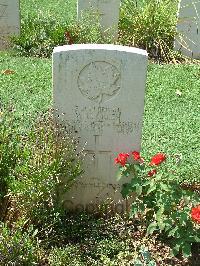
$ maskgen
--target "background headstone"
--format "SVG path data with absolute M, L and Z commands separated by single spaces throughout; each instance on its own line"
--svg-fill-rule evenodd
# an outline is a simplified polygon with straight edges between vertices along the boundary
M 19 35 L 20 33 L 20 15 L 19 0 L 0 0 L 0 49 L 4 49 L 8 47 L 9 47 L 9 38 L 10 36 Z
M 81 20 L 82 16 L 84 16 L 84 11 L 88 12 L 89 11 L 94 11 L 98 13 L 100 17 L 100 23 L 102 31 L 102 35 L 105 36 L 112 36 L 112 39 L 115 40 L 117 39 L 118 33 L 119 11 L 120 13 L 120 0 L 78 0 L 77 5 L 77 12 L 78 20 Z
M 62 119 L 69 130 L 75 137 L 80 138 L 80 147 L 85 146 L 85 150 L 87 154 L 85 158 L 85 172 L 83 176 L 79 178 L 69 193 L 65 194 L 65 203 L 67 207 L 74 209 L 91 209 L 110 198 L 117 204 L 115 207 L 119 209 L 124 207 L 120 203 L 121 197 L 120 193 L 121 185 L 117 182 L 116 177 L 117 168 L 114 164 L 114 159 L 119 152 L 129 152 L 135 150 L 139 151 L 141 143 L 141 133 L 143 117 L 146 76 L 147 60 L 147 55 L 146 51 L 135 48 L 113 45 L 95 45 L 78 45 L 55 47 L 53 54 L 53 89 L 54 107 L 57 114 L 61 114 Z
M 178 23 L 177 28 L 179 35 L 176 40 L 175 43 L 175 50 L 179 50 L 180 51 L 185 55 L 195 59 L 200 59 L 200 0 L 181 0 L 179 6 Z

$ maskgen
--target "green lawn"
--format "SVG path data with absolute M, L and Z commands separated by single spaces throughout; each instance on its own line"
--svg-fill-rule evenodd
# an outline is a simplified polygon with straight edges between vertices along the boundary
M 146 90 L 144 122 L 143 128 L 142 145 L 142 153 L 147 158 L 159 151 L 166 153 L 168 157 L 169 166 L 181 180 L 199 181 L 200 149 L 199 135 L 200 121 L 199 111 L 200 85 L 200 65 L 160 65 L 150 64 L 148 70 L 147 86 Z M 30 123 L 32 123 L 38 114 L 46 110 L 52 106 L 52 99 L 51 60 L 34 58 L 18 57 L 12 56 L 7 53 L 0 53 L 0 70 L 11 69 L 15 71 L 15 74 L 9 75 L 1 75 L 0 86 L 0 97 L 2 102 L 6 105 L 13 105 L 16 111 L 15 114 L 18 118 L 19 125 L 23 128 L 29 128 Z M 177 95 L 176 90 L 181 91 L 181 96 Z M 177 160 L 177 164 L 173 163 Z

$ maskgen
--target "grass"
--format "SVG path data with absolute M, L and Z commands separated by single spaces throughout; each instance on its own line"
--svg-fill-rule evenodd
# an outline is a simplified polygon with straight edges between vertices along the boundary
M 200 69 L 199 65 L 150 65 L 148 71 L 147 89 L 143 132 L 143 149 L 145 153 L 156 153 L 157 150 L 162 151 L 169 156 L 169 162 L 173 162 L 173 157 L 176 157 L 177 161 L 177 165 L 171 165 L 171 168 L 177 172 L 177 176 L 182 180 L 194 180 L 199 181 L 200 179 L 199 173 L 200 157 L 200 144 L 198 140 L 200 123 L 200 119 L 198 115 L 199 111 L 199 101 L 200 93 L 199 89 L 200 83 Z M 178 95 L 179 91 L 182 92 L 180 96 Z
M 150 64 L 148 69 L 147 86 L 145 101 L 145 109 L 142 142 L 142 153 L 147 159 L 156 152 L 161 151 L 167 154 L 169 165 L 176 176 L 182 180 L 193 182 L 194 181 L 199 181 L 200 149 L 200 145 L 198 137 L 199 133 L 200 122 L 198 114 L 199 112 L 199 100 L 200 94 L 199 90 L 200 82 L 200 65 L 162 65 Z M 0 53 L 0 70 L 11 69 L 16 73 L 9 75 L 1 75 L 0 84 L 0 94 L 1 102 L 6 105 L 12 105 L 16 111 L 15 115 L 21 128 L 28 129 L 30 124 L 34 121 L 38 114 L 45 111 L 52 106 L 51 67 L 51 61 L 48 59 L 28 58 L 22 57 L 14 57 L 7 53 Z M 173 164 L 175 158 L 178 164 Z
M 51 71 L 50 60 L 33 58 L 19 57 L 14 57 L 8 54 L 0 54 L 0 70 L 11 69 L 16 72 L 12 75 L 1 75 L 0 84 L 0 94 L 1 102 L 5 103 L 7 107 L 8 106 L 14 106 L 15 114 L 19 122 L 21 128 L 29 128 L 29 124 L 38 116 L 38 113 L 46 111 L 51 105 Z

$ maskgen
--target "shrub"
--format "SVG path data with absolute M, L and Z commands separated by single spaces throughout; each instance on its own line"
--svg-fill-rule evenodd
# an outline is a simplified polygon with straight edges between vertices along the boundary
M 11 224 L 20 217 L 26 219 L 38 229 L 41 238 L 45 238 L 52 237 L 62 231 L 62 222 L 65 212 L 60 195 L 68 190 L 75 180 L 82 172 L 81 166 L 82 152 L 76 151 L 76 141 L 71 138 L 66 132 L 65 128 L 57 123 L 50 112 L 39 118 L 29 131 L 28 133 L 19 133 L 16 127 L 12 112 L 9 114 L 10 119 L 9 122 L 5 114 L 3 116 L 3 122 L 0 123 L 1 130 L 0 135 L 1 140 L 0 145 L 0 181 L 3 186 L 2 198 L 6 195 L 9 200 L 9 204 L 4 203 L 2 215 L 2 219 Z M 7 126 L 12 125 L 12 127 Z
M 137 151 L 132 153 L 134 161 L 128 163 L 129 154 L 120 153 L 115 160 L 116 163 L 120 165 L 120 177 L 123 176 L 129 178 L 129 182 L 124 184 L 122 190 L 122 194 L 124 198 L 129 197 L 133 194 L 135 195 L 133 202 L 131 204 L 131 217 L 137 217 L 143 221 L 147 227 L 147 233 L 151 234 L 155 232 L 160 233 L 171 242 L 174 255 L 177 255 L 181 251 L 186 257 L 191 255 L 191 245 L 196 242 L 200 242 L 200 229 L 199 225 L 200 221 L 200 207 L 196 207 L 199 203 L 199 196 L 194 192 L 189 190 L 185 190 L 180 186 L 179 181 L 175 179 L 172 172 L 163 166 L 159 170 L 158 166 L 166 160 L 166 156 L 160 152 L 152 158 L 149 164 L 142 159 Z
M 66 24 L 62 22 L 58 22 L 52 18 L 33 17 L 29 16 L 25 19 L 21 21 L 21 33 L 20 37 L 13 37 L 14 48 L 22 55 L 29 56 L 50 57 L 54 47 L 60 45 L 68 44 L 67 40 L 65 37 L 64 33 L 67 28 Z
M 55 122 L 52 113 L 48 113 L 38 119 L 27 135 L 21 136 L 20 146 L 21 154 L 14 171 L 14 180 L 10 186 L 10 192 L 16 202 L 16 206 L 22 214 L 33 222 L 39 224 L 46 223 L 51 224 L 54 220 L 58 216 L 64 211 L 62 207 L 62 202 L 59 196 L 61 189 L 65 191 L 71 186 L 76 177 L 82 173 L 80 155 L 76 150 L 76 146 L 75 142 L 66 132 L 64 127 Z
M 38 265 L 37 263 L 39 260 L 39 251 L 38 246 L 37 239 L 36 237 L 37 231 L 33 230 L 33 226 L 29 227 L 26 231 L 23 227 L 24 226 L 24 222 L 20 221 L 11 229 L 5 224 L 4 223 L 0 223 L 0 265 Z
M 171 61 L 174 57 L 173 46 L 174 40 L 176 33 L 176 26 L 177 20 L 176 16 L 178 1 L 170 0 L 143 0 L 139 1 L 125 0 L 122 6 L 121 11 L 119 27 L 119 35 L 120 33 L 119 43 L 124 45 L 133 46 L 144 49 L 148 51 L 150 57 L 158 60 Z
M 101 43 L 108 42 L 109 38 L 106 39 L 101 36 L 99 20 L 99 15 L 92 11 L 86 13 L 82 18 L 81 22 L 63 22 L 58 21 L 51 17 L 47 18 L 38 17 L 34 16 L 29 16 L 22 21 L 21 26 L 21 33 L 20 37 L 13 37 L 14 48 L 22 55 L 29 56 L 50 57 L 53 51 L 53 47 L 60 46 L 69 44 L 80 43 Z
M 61 248 L 55 248 L 50 252 L 48 260 L 50 266 L 60 266 L 67 265 L 71 266 L 75 265 L 80 266 L 86 265 L 81 261 L 81 253 L 78 246 L 78 248 L 74 247 L 76 246 L 69 245 L 68 246 Z

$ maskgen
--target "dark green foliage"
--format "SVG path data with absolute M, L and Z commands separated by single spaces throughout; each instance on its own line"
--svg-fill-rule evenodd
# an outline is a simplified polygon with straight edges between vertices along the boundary
M 33 223 L 43 229 L 47 226 L 49 228 L 45 233 L 50 230 L 49 226 L 52 226 L 51 230 L 59 223 L 64 211 L 60 194 L 66 192 L 74 181 L 82 172 L 80 159 L 81 153 L 77 155 L 75 142 L 66 133 L 63 127 L 55 122 L 51 114 L 49 113 L 36 121 L 35 124 L 26 135 L 21 136 L 19 145 L 21 153 L 16 166 L 13 170 L 14 180 L 9 185 L 11 198 L 13 198 L 15 202 L 15 206 L 16 210 Z
M 12 116 L 13 117 L 12 111 L 2 110 L 4 109 L 0 110 L 0 210 L 1 208 L 0 216 L 0 220 L 3 219 L 4 211 L 4 205 L 7 201 L 4 197 L 8 192 L 11 182 L 12 184 L 13 176 L 13 172 L 17 164 L 18 159 L 20 155 L 20 152 L 18 144 L 19 136 L 17 133 L 16 125 L 13 122 Z
M 51 235 L 51 236 L 61 229 L 58 227 L 62 225 L 62 217 L 64 213 L 64 209 L 62 203 L 61 194 L 66 192 L 75 180 L 82 172 L 81 165 L 82 153 L 76 150 L 76 144 L 75 140 L 67 135 L 64 128 L 55 122 L 51 113 L 49 112 L 36 120 L 26 133 L 16 128 L 18 124 L 13 113 L 5 110 L 1 113 L 0 132 L 0 173 L 1 195 L 1 219 L 10 221 L 11 222 L 21 217 L 28 220 L 41 231 L 40 237 Z M 9 196 L 5 197 L 7 193 Z
M 39 252 L 38 245 L 36 237 L 37 231 L 32 229 L 33 227 L 26 228 L 26 231 L 23 227 L 25 222 L 21 221 L 17 223 L 19 224 L 15 224 L 13 228 L 9 228 L 7 224 L 0 223 L 0 266 L 11 265 L 21 266 L 32 265 L 38 265 L 39 259 Z
M 61 45 L 79 43 L 112 43 L 112 37 L 103 37 L 100 31 L 99 16 L 96 12 L 91 11 L 84 16 L 82 20 L 78 22 L 76 18 L 76 1 L 63 1 L 56 4 L 52 1 L 46 1 L 42 4 L 38 1 L 35 2 L 23 0 L 21 6 L 22 12 L 21 35 L 19 38 L 14 38 L 14 46 L 20 54 L 28 56 L 30 55 L 44 57 L 50 57 L 54 47 Z M 177 19 L 176 17 L 178 2 L 177 0 L 150 0 L 140 1 L 124 0 L 121 7 L 119 26 L 119 37 L 117 43 L 123 45 L 134 46 L 148 50 L 149 56 L 157 60 L 170 61 L 174 60 L 179 56 L 173 52 L 173 44 L 176 33 L 176 27 Z M 45 5 L 49 9 L 44 9 Z
M 69 44 L 82 43 L 104 43 L 110 41 L 102 38 L 100 31 L 100 26 L 98 21 L 98 17 L 94 16 L 92 13 L 86 15 L 81 23 L 76 23 L 60 22 L 53 19 L 55 18 L 46 18 L 46 19 L 35 17 L 31 17 L 22 22 L 21 37 L 13 38 L 14 46 L 20 55 L 42 57 L 50 57 L 53 51 L 53 47 L 60 46 Z
M 175 56 L 173 52 L 173 46 L 174 40 L 176 33 L 176 27 L 177 19 L 176 17 L 178 1 L 170 0 L 149 0 L 139 1 L 125 0 L 122 6 L 119 27 L 120 31 L 120 35 L 119 42 L 125 45 L 134 46 L 145 49 L 148 51 L 150 57 L 158 60 L 171 61 Z
M 158 161 L 152 165 L 148 163 L 152 160 L 143 159 L 142 161 L 135 159 L 138 162 L 131 161 L 130 157 L 124 166 L 120 166 L 121 177 L 129 177 L 128 183 L 123 184 L 121 193 L 124 198 L 131 198 L 131 208 L 130 213 L 131 217 L 136 217 L 143 221 L 147 229 L 147 234 L 152 234 L 155 232 L 169 239 L 172 245 L 174 255 L 181 253 L 186 257 L 191 256 L 191 247 L 193 242 L 200 242 L 200 227 L 198 226 L 198 222 L 193 222 L 193 218 L 191 216 L 191 212 L 194 207 L 198 206 L 199 202 L 199 196 L 196 192 L 183 189 L 178 180 L 174 178 L 173 172 L 163 162 L 162 166 L 157 166 L 165 160 L 166 156 L 162 154 L 157 154 L 156 157 L 162 155 L 162 159 L 159 163 Z
M 22 56 L 23 55 L 29 56 L 28 55 L 44 57 L 50 57 L 54 47 L 60 45 L 68 44 L 64 33 L 67 28 L 65 24 L 62 24 L 53 19 L 50 22 L 48 18 L 37 18 L 27 17 L 21 24 L 21 37 L 13 39 L 15 45 L 14 46 L 19 52 Z

